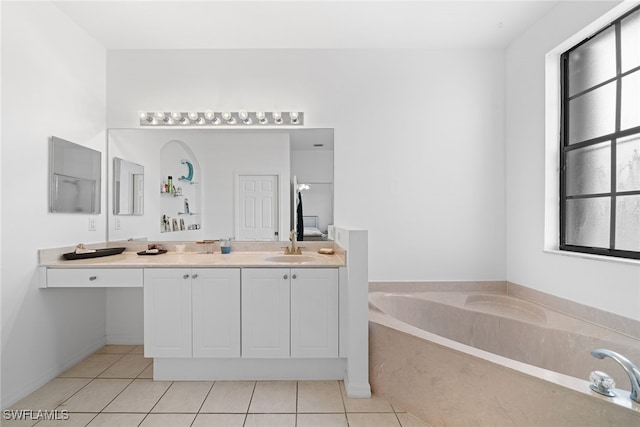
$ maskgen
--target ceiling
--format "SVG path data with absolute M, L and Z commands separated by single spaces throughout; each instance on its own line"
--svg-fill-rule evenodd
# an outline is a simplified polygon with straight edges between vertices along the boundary
M 407 1 L 382 1 L 294 0 L 282 1 L 262 0 L 140 1 L 77 1 L 55 0 L 55 4 L 107 49 L 234 49 L 309 48 L 328 49 L 353 48 L 502 48 L 558 4 L 560 0 L 444 1 L 419 0 Z

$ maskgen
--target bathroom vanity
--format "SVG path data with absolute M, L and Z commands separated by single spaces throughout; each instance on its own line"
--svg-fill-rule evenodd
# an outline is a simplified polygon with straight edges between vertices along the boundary
M 323 255 L 310 248 L 301 255 L 282 256 L 281 243 L 253 243 L 248 251 L 233 250 L 230 254 L 189 252 L 179 253 L 171 251 L 157 256 L 139 256 L 134 249 L 109 257 L 69 261 L 41 258 L 40 281 L 42 288 L 143 287 L 144 337 L 145 357 L 154 358 L 154 380 L 187 380 L 344 379 L 349 397 L 370 397 L 368 378 L 368 349 L 366 231 L 339 229 L 343 242 L 316 242 L 335 246 L 336 255 Z

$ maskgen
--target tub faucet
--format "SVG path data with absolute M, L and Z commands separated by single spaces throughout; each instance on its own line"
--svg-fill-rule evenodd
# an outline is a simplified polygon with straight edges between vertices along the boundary
M 285 247 L 285 255 L 295 255 L 302 254 L 302 248 L 300 247 L 296 247 L 296 232 L 295 230 L 291 230 L 289 236 L 291 243 L 291 247 Z
M 634 401 L 640 403 L 640 370 L 630 360 L 616 352 L 605 349 L 596 349 L 590 352 L 592 356 L 601 359 L 607 357 L 611 358 L 621 365 L 627 374 L 631 383 L 631 389 L 630 398 Z

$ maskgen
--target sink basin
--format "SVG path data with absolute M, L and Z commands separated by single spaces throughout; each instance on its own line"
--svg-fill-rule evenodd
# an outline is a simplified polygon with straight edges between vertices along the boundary
M 301 263 L 313 261 L 317 260 L 315 257 L 302 255 L 279 255 L 277 256 L 272 256 L 265 258 L 266 261 L 278 263 L 286 263 L 290 264 L 295 263 Z

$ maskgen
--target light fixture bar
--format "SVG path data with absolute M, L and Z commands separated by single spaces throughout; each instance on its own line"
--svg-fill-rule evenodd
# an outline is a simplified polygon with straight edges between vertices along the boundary
M 203 112 L 180 112 L 176 111 L 170 112 L 139 112 L 139 122 L 140 126 L 152 127 L 179 127 L 192 126 L 197 127 L 204 126 L 245 127 L 282 126 L 302 126 L 304 123 L 304 113 L 295 111 L 293 112 L 266 112 L 262 111 L 254 112 L 249 112 L 245 110 L 241 110 L 237 112 L 231 112 L 227 111 L 215 112 L 211 110 L 207 110 Z

